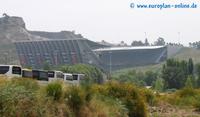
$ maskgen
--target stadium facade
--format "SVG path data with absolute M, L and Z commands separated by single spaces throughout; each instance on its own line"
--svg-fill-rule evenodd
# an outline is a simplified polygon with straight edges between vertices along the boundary
M 47 63 L 50 65 L 71 65 L 81 63 L 94 65 L 106 71 L 116 70 L 125 68 L 144 65 L 155 64 L 159 63 L 167 59 L 167 46 L 161 46 L 139 47 L 113 47 L 106 45 L 100 44 L 86 39 L 80 38 L 74 39 L 53 39 L 38 41 L 25 41 L 15 42 L 15 44 L 19 59 L 22 66 L 26 67 L 28 66 L 34 68 L 43 68 L 44 64 Z
M 110 71 L 119 69 L 132 67 L 136 66 L 140 66 L 153 64 L 157 64 L 166 60 L 167 58 L 167 47 L 165 46 L 151 46 L 145 47 L 119 47 L 103 48 L 97 49 L 93 51 L 98 55 L 100 60 L 101 60 L 103 67 Z

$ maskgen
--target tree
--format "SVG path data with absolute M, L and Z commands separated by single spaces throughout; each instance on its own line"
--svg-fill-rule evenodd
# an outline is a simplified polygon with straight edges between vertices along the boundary
M 150 71 L 146 71 L 148 72 L 145 72 L 145 76 L 144 80 L 146 83 L 146 85 L 151 86 L 152 86 L 153 82 L 155 82 L 157 78 L 158 74 L 154 72 Z
M 191 42 L 190 41 L 189 46 L 193 48 L 200 49 L 200 41 L 196 41 L 198 42 Z
M 130 71 L 128 73 L 120 75 L 120 76 L 114 79 L 120 82 L 127 83 L 134 83 L 135 85 L 142 86 L 146 86 L 146 84 L 144 80 L 145 76 L 144 76 L 143 72 L 137 72 L 134 70 Z
M 189 75 L 193 75 L 193 71 L 194 67 L 192 58 L 190 58 L 188 62 L 188 70 L 189 74 L 188 72 Z
M 145 46 L 149 46 L 150 45 L 147 38 L 145 40 L 145 44 L 144 42 Z
M 191 42 L 189 42 L 189 47 L 193 47 L 193 46 Z
M 121 46 L 127 46 L 127 44 L 123 41 L 121 41 L 120 44 L 117 45 Z
M 131 46 L 144 46 L 145 44 L 141 41 L 133 41 L 131 44 Z
M 196 84 L 199 89 L 200 87 L 200 64 L 197 64 L 196 67 L 197 79 Z
M 165 45 L 165 42 L 164 38 L 160 37 L 157 39 L 158 40 L 154 42 L 154 45 L 157 46 L 161 46 Z
M 164 89 L 164 80 L 161 78 L 157 78 L 157 79 L 154 84 L 154 89 L 160 92 L 162 92 Z
M 51 70 L 51 67 L 49 63 L 48 62 L 44 62 L 43 67 L 44 70 Z
M 194 86 L 194 84 L 192 83 L 194 83 L 192 79 L 193 79 L 192 76 L 188 76 L 188 77 L 185 83 L 185 87 L 188 88 L 193 88 Z
M 177 89 L 181 88 L 185 86 L 185 82 L 188 76 L 188 70 L 187 61 L 180 61 L 173 59 L 168 59 L 166 63 L 166 64 L 163 65 L 162 72 L 162 77 L 165 81 L 165 87 L 170 88 L 177 88 Z
M 200 89 L 200 77 L 197 77 L 196 85 L 198 89 L 199 87 Z
M 62 66 L 58 69 L 66 73 L 81 73 L 85 74 L 85 78 L 84 83 L 88 84 L 93 83 L 102 83 L 104 82 L 103 73 L 101 70 L 93 66 L 84 64 L 75 64 L 77 65 L 68 66 L 64 65 L 66 66 Z

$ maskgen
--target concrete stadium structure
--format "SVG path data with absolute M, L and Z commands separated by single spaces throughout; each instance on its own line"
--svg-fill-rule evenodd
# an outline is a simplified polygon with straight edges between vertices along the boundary
M 153 64 L 157 64 L 167 59 L 167 46 L 143 46 L 141 47 L 120 47 L 102 48 L 94 50 L 93 51 L 98 55 L 100 60 L 101 60 L 103 67 L 104 68 L 108 71 L 116 70 L 118 69 L 131 67 L 138 66 L 148 65 Z
M 100 44 L 83 38 L 74 38 L 72 39 L 53 39 L 38 41 L 25 41 L 15 42 L 16 49 L 19 57 L 20 62 L 22 66 L 29 66 L 33 68 L 42 68 L 46 62 L 51 65 L 62 65 L 69 64 L 71 65 L 79 63 L 89 64 L 94 65 L 106 71 L 108 71 L 131 67 L 144 65 L 155 64 L 159 63 L 167 59 L 167 46 L 161 46 L 139 47 L 111 47 L 107 45 Z

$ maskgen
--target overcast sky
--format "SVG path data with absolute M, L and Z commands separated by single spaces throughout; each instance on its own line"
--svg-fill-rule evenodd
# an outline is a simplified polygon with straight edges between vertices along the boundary
M 18 16 L 22 17 L 26 23 L 27 29 L 32 30 L 52 31 L 71 30 L 69 31 L 75 30 L 76 33 L 80 33 L 85 37 L 91 40 L 96 41 L 106 40 L 106 41 L 115 43 L 119 42 L 123 40 L 128 43 L 130 43 L 134 40 L 145 40 L 145 31 L 150 42 L 152 42 L 158 38 L 159 36 L 164 38 L 168 42 L 180 42 L 187 45 L 189 41 L 200 41 L 200 1 L 198 0 L 1 0 L 0 5 L 0 14 L 6 13 L 12 16 Z M 149 3 L 153 4 L 168 3 L 174 4 L 185 3 L 195 3 L 199 6 L 195 9 L 165 9 L 161 10 L 157 9 L 133 9 L 129 7 L 132 2 L 136 4 L 141 3 Z M 178 33 L 178 32 L 180 32 L 180 37 Z

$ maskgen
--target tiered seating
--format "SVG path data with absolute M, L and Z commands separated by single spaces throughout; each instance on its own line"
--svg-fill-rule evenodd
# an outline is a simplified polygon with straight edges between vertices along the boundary
M 78 40 L 72 40 L 73 45 L 75 50 L 76 56 L 78 60 L 79 63 L 82 63 L 82 56 L 80 52 L 80 49 L 78 44 Z
M 69 40 L 53 40 L 37 41 L 17 42 L 15 43 L 16 47 L 20 60 L 21 64 L 24 66 L 30 66 L 34 68 L 41 68 L 43 67 L 45 62 L 47 62 L 51 65 L 55 65 L 74 64 L 80 63 L 91 64 L 109 71 L 110 66 L 110 64 L 113 70 L 118 69 L 129 67 L 145 65 L 158 63 L 164 60 L 166 60 L 167 56 L 167 47 L 163 47 L 150 49 L 145 48 L 137 49 L 120 49 L 116 50 L 98 51 L 93 51 L 94 48 L 102 47 L 106 47 L 105 46 L 88 40 L 78 39 L 76 40 L 73 39 Z
M 111 64 L 112 69 L 127 68 L 127 67 L 140 66 L 144 65 L 160 63 L 161 61 L 166 60 L 167 55 L 166 50 L 167 50 L 166 47 L 162 47 L 164 48 L 154 49 L 148 49 L 130 50 L 124 50 L 110 51 L 106 51 L 100 52 L 100 58 L 103 62 L 104 63 L 104 67 L 108 70 L 110 67 Z M 163 57 L 162 58 L 162 59 L 159 58 Z

